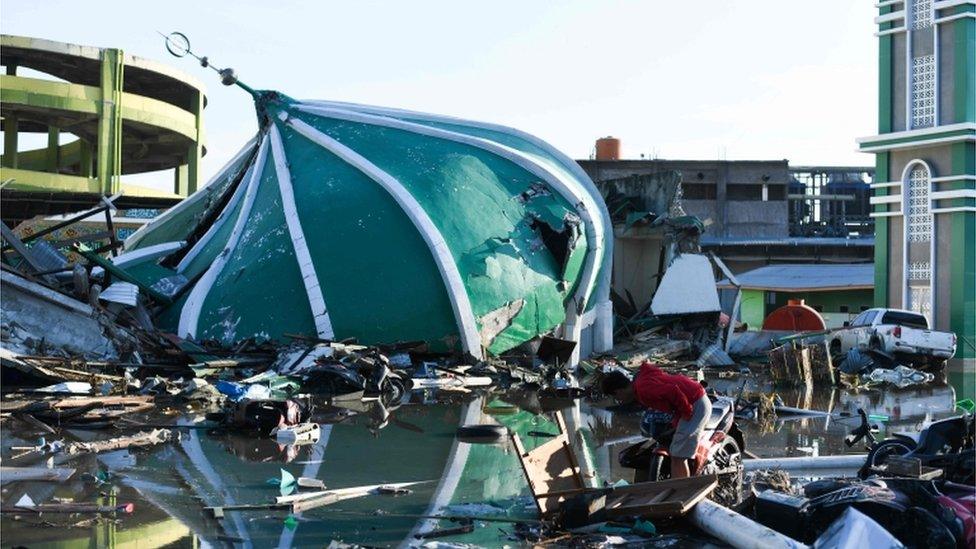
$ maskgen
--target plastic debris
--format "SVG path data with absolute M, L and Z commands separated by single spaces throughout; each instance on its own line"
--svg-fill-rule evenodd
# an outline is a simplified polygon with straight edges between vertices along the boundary
M 284 469 L 280 469 L 279 490 L 281 496 L 286 496 L 296 491 L 297 487 L 297 482 L 294 476 Z
M 631 532 L 639 535 L 648 536 L 653 536 L 657 535 L 657 528 L 651 521 L 645 520 L 637 520 L 631 528 Z
M 320 436 L 320 426 L 316 423 L 305 423 L 294 426 L 278 428 L 274 434 L 277 442 L 283 444 L 309 444 L 317 442 Z
M 84 395 L 91 394 L 92 390 L 92 384 L 85 382 L 66 382 L 35 389 L 32 392 L 58 394 L 80 394 Z
M 238 401 L 243 399 L 254 400 L 271 398 L 271 391 L 269 387 L 257 384 L 246 384 L 221 380 L 214 385 L 220 393 L 225 395 L 233 401 Z
M 879 368 L 874 370 L 867 375 L 867 379 L 874 383 L 889 383 L 901 388 L 913 385 L 929 383 L 934 380 L 934 375 L 930 373 L 920 371 L 903 365 L 900 365 L 893 369 L 885 369 Z
M 840 548 L 841 549 L 866 547 L 889 548 L 896 549 L 905 547 L 900 541 L 879 524 L 864 514 L 849 506 L 814 543 L 814 549 Z
M 32 498 L 28 494 L 24 493 L 21 497 L 15 504 L 16 507 L 35 507 L 36 505 Z

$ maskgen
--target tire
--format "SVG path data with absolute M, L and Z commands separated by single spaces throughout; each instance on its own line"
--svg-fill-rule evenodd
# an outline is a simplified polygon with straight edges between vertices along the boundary
M 648 468 L 644 470 L 637 470 L 635 473 L 635 482 L 652 481 L 656 481 L 665 480 L 670 478 L 670 457 L 655 454 L 651 458 Z M 639 480 L 639 475 L 644 478 Z
M 407 390 L 406 384 L 402 378 L 394 374 L 387 377 L 384 383 L 383 400 L 388 405 L 399 402 L 403 397 Z
M 506 441 L 509 433 L 507 427 L 499 425 L 481 424 L 476 425 L 467 425 L 459 427 L 456 434 L 458 441 L 465 442 L 471 444 L 497 444 Z
M 915 449 L 916 445 L 914 442 L 903 439 L 886 439 L 874 446 L 869 452 L 862 467 L 858 473 L 858 477 L 862 479 L 866 478 L 872 474 L 871 468 L 876 466 L 881 465 L 891 456 L 901 456 L 907 454 Z

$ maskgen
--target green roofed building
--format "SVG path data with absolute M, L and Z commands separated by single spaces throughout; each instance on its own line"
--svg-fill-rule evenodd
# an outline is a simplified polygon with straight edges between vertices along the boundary
M 250 337 L 284 340 L 285 334 L 302 334 L 326 339 L 355 337 L 364 344 L 424 340 L 437 350 L 455 350 L 475 357 L 503 352 L 546 334 L 578 341 L 577 355 L 610 348 L 611 310 L 608 297 L 612 236 L 607 211 L 596 188 L 576 163 L 541 140 L 510 128 L 414 112 L 326 101 L 296 101 L 274 91 L 253 92 L 261 131 L 208 185 L 129 238 L 121 263 L 148 283 L 164 277 L 193 284 L 156 320 L 179 335 L 231 343 Z
M 879 50 L 879 135 L 858 139 L 860 151 L 876 154 L 876 174 L 871 201 L 876 224 L 875 305 L 915 310 L 925 314 L 936 329 L 955 331 L 958 337 L 957 358 L 976 359 L 976 0 L 891 0 L 879 2 L 878 30 Z

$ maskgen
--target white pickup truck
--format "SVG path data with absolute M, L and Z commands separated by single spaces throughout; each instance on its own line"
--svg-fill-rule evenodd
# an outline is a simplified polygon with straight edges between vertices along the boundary
M 852 347 L 861 350 L 875 349 L 891 354 L 905 355 L 904 360 L 915 363 L 930 361 L 939 361 L 950 358 L 956 353 L 956 337 L 955 333 L 930 330 L 925 316 L 913 311 L 881 308 L 873 308 L 863 312 L 852 321 L 828 335 L 831 354 L 835 356 L 846 354 Z

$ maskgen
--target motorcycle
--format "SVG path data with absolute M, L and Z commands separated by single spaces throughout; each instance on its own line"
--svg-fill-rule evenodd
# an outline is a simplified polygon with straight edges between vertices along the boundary
M 719 475 L 719 484 L 710 498 L 725 505 L 736 505 L 742 498 L 742 455 L 745 448 L 744 436 L 734 420 L 734 399 L 722 396 L 709 395 L 712 405 L 712 411 L 700 439 L 691 471 L 692 475 Z M 670 454 L 669 450 L 674 432 L 669 416 L 645 410 L 641 423 L 641 434 L 648 439 L 628 447 L 619 453 L 618 462 L 622 467 L 634 469 L 634 482 L 657 481 L 670 478 Z
M 873 474 L 876 467 L 883 465 L 889 457 L 895 456 L 918 459 L 922 466 L 942 469 L 945 480 L 970 485 L 976 484 L 976 447 L 976 422 L 972 413 L 944 419 L 932 423 L 919 434 L 917 439 L 905 434 L 896 434 L 879 442 L 874 435 L 877 428 L 869 424 L 867 416 L 863 409 L 858 409 L 862 423 L 845 438 L 845 445 L 852 447 L 863 439 L 867 439 L 868 454 L 864 464 L 858 472 L 858 476 L 863 479 Z

